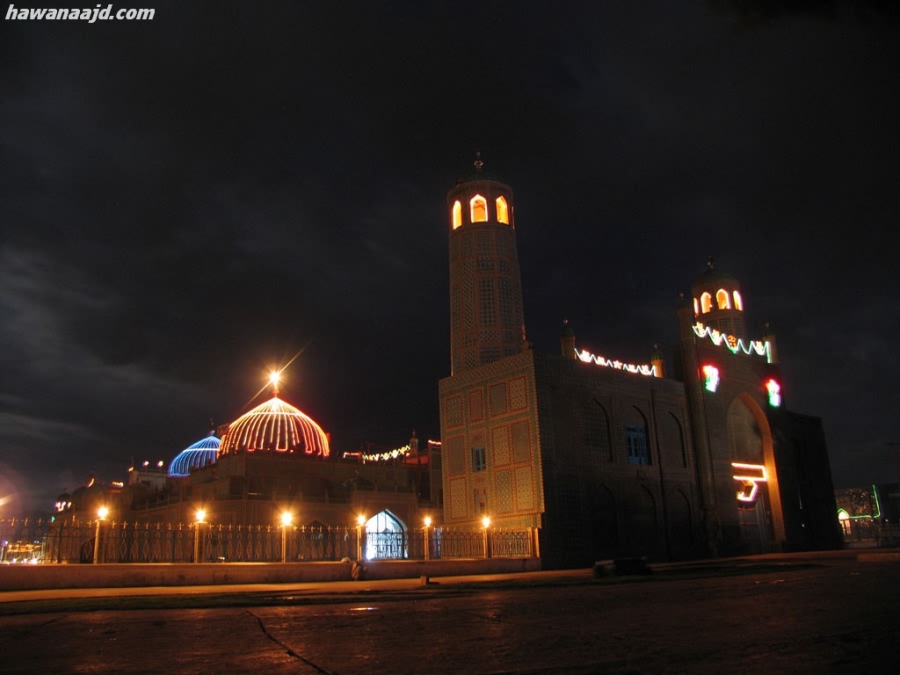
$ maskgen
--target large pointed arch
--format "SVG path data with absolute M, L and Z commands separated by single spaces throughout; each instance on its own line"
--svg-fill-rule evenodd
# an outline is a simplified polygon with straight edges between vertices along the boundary
M 733 462 L 754 464 L 758 463 L 765 467 L 765 492 L 767 496 L 771 520 L 771 528 L 772 546 L 779 551 L 785 539 L 785 526 L 774 449 L 772 431 L 765 413 L 750 394 L 744 393 L 737 397 L 729 406 L 727 418 L 728 434 L 731 445 L 731 456 Z M 758 448 L 747 441 L 746 436 L 742 439 L 742 431 L 737 426 L 740 419 L 747 419 L 747 412 L 755 425 L 755 432 L 758 436 Z M 737 492 L 737 484 L 735 484 L 735 495 Z

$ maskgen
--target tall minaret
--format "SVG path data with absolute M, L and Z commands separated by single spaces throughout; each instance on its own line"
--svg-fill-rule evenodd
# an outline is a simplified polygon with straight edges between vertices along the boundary
M 735 277 L 716 268 L 714 264 L 714 259 L 710 257 L 707 263 L 707 270 L 696 279 L 693 286 L 693 306 L 695 320 L 700 322 L 723 333 L 746 339 L 743 302 L 739 282 Z
M 476 153 L 475 171 L 462 179 L 448 192 L 447 203 L 450 231 L 451 374 L 455 375 L 470 369 L 519 352 L 525 343 L 523 304 L 515 231 L 513 193 L 510 187 L 484 171 L 480 153 Z

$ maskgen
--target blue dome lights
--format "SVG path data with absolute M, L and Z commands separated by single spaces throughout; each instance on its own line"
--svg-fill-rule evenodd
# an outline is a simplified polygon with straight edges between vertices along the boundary
M 221 441 L 210 432 L 210 435 L 191 445 L 176 456 L 169 466 L 168 475 L 172 477 L 181 477 L 189 475 L 191 470 L 215 463 Z

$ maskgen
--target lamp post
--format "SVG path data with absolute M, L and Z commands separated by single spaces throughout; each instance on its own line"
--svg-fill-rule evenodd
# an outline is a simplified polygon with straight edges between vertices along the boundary
M 284 512 L 281 514 L 282 530 L 282 563 L 286 562 L 287 546 L 287 528 L 291 525 L 293 516 L 290 512 Z
M 358 562 L 362 560 L 362 527 L 366 524 L 366 519 L 365 515 L 360 514 L 357 518 L 357 524 L 356 528 L 357 538 L 357 560 Z
M 482 520 L 483 530 L 484 552 L 485 558 L 490 557 L 489 547 L 488 528 L 491 522 L 490 517 L 486 516 Z
M 425 517 L 424 522 L 424 556 L 425 560 L 429 560 L 429 528 L 432 521 L 430 517 Z
M 196 517 L 194 539 L 194 560 L 195 564 L 200 562 L 200 540 L 202 533 L 202 526 L 205 520 L 206 514 L 205 510 L 199 508 L 196 512 Z
M 99 558 L 99 547 L 101 527 L 101 523 L 108 515 L 109 509 L 104 506 L 99 508 L 97 513 L 98 517 L 96 526 L 93 557 L 93 564 L 98 564 Z

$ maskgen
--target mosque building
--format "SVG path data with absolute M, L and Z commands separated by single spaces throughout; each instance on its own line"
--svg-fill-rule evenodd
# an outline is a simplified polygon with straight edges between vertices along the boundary
M 166 486 L 151 493 L 131 490 L 132 503 L 125 505 L 131 519 L 146 522 L 191 523 L 199 509 L 216 525 L 269 526 L 278 523 L 282 513 L 291 513 L 297 524 L 318 527 L 345 527 L 355 524 L 361 515 L 379 532 L 406 530 L 409 525 L 416 525 L 436 511 L 431 498 L 431 472 L 439 468 L 439 443 L 429 442 L 420 449 L 415 433 L 406 446 L 387 453 L 344 453 L 345 457 L 333 457 L 328 434 L 310 417 L 280 397 L 276 383 L 273 397 L 216 430 L 221 439 L 212 434 L 188 447 L 170 462 Z
M 346 527 L 365 515 L 367 531 L 405 533 L 430 517 L 436 525 L 463 530 L 489 527 L 527 533 L 544 569 L 589 566 L 597 560 L 637 556 L 665 560 L 841 547 L 841 536 L 821 420 L 788 409 L 773 333 L 749 337 L 744 320 L 745 302 L 740 282 L 710 263 L 675 309 L 680 338 L 669 367 L 658 348 L 646 364 L 632 364 L 577 349 L 574 327 L 563 322 L 559 354 L 538 353 L 528 341 L 517 247 L 514 195 L 509 185 L 485 171 L 481 160 L 448 192 L 451 374 L 439 382 L 440 441 L 420 445 L 414 433 L 407 446 L 392 451 L 332 453 L 330 437 L 317 422 L 279 396 L 277 379 L 272 397 L 182 451 L 165 470 L 148 466 L 137 470 L 120 497 L 127 518 L 144 522 L 187 523 L 201 507 L 212 522 L 235 526 L 276 524 L 282 511 L 290 511 L 302 525 Z
M 744 322 L 744 301 L 739 281 L 710 264 L 676 309 L 680 340 L 670 373 L 658 349 L 647 364 L 631 364 L 577 350 L 574 329 L 564 322 L 559 355 L 534 352 L 526 337 L 512 188 L 485 171 L 479 158 L 473 171 L 448 192 L 451 374 L 439 383 L 445 525 L 475 526 L 486 516 L 498 528 L 537 528 L 543 568 L 586 566 L 600 559 L 632 556 L 671 559 L 841 547 L 833 489 L 821 420 L 789 411 L 783 391 L 774 335 L 748 339 Z

